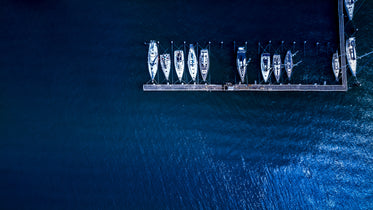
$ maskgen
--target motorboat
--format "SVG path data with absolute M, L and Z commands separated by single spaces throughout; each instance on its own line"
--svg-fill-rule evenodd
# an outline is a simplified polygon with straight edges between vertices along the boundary
M 291 78 L 293 66 L 293 60 L 292 58 L 293 56 L 290 50 L 288 50 L 284 60 L 285 70 L 290 81 Z
M 357 0 L 345 0 L 345 6 L 349 20 L 352 20 L 353 18 L 354 8 L 354 4 L 355 4 Z
M 188 56 L 188 67 L 190 75 L 193 81 L 197 80 L 196 79 L 197 74 L 198 70 L 198 63 L 196 54 L 194 48 L 193 44 L 190 44 Z
M 149 44 L 148 57 L 148 68 L 149 72 L 152 82 L 154 82 L 155 77 L 157 73 L 158 67 L 158 47 L 156 41 L 152 40 L 151 40 Z
M 208 49 L 202 49 L 200 52 L 199 62 L 200 72 L 203 80 L 205 83 L 208 74 L 209 68 L 209 54 Z
M 350 68 L 351 72 L 354 77 L 356 77 L 357 58 L 356 53 L 356 46 L 355 37 L 352 37 L 346 40 L 346 55 L 348 64 Z
M 237 69 L 241 79 L 241 82 L 244 83 L 246 71 L 247 62 L 246 59 L 246 51 L 245 47 L 238 47 L 237 56 Z
M 338 52 L 338 50 L 337 52 L 333 54 L 332 63 L 333 72 L 337 82 L 338 81 L 339 81 L 340 64 L 339 60 Z
M 281 56 L 278 54 L 274 54 L 273 57 L 273 70 L 276 80 L 279 84 L 280 81 L 281 75 Z
M 183 77 L 185 61 L 184 60 L 184 52 L 181 50 L 175 50 L 174 53 L 174 61 L 175 69 L 177 76 L 180 82 L 181 80 L 182 82 L 182 77 Z
M 171 63 L 170 54 L 164 54 L 160 55 L 160 63 L 164 74 L 167 81 L 169 80 L 170 71 L 171 67 Z
M 265 82 L 267 82 L 269 78 L 271 70 L 271 65 L 270 54 L 268 53 L 262 53 L 261 56 L 261 70 L 264 81 Z

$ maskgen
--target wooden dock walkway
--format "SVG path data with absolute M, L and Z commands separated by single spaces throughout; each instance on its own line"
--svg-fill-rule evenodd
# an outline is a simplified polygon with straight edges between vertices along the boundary
M 322 85 L 318 84 L 314 85 L 294 84 L 284 84 L 280 85 L 262 84 L 245 84 L 235 85 L 213 84 L 209 84 L 205 85 L 201 84 L 183 84 L 185 85 L 177 84 L 143 84 L 143 91 L 205 91 L 209 92 L 222 91 L 275 91 L 279 92 L 292 91 L 296 92 L 307 91 L 311 91 L 315 92 L 320 91 L 347 91 L 343 85 Z
M 299 84 L 233 84 L 235 85 L 227 84 L 143 84 L 143 91 L 291 91 L 295 92 L 314 91 L 312 92 L 318 91 L 322 92 L 325 91 L 329 92 L 336 91 L 340 91 L 344 92 L 348 90 L 348 83 L 347 78 L 345 50 L 344 21 L 344 0 L 338 0 L 339 29 L 340 54 L 341 56 L 341 69 L 342 85 Z
M 338 0 L 338 5 L 339 25 L 339 34 L 340 50 L 341 60 L 340 58 L 341 64 L 341 69 L 342 81 L 342 85 L 344 89 L 344 91 L 347 91 L 348 89 L 347 73 L 346 66 L 346 62 L 345 43 L 345 38 L 344 15 L 344 0 Z

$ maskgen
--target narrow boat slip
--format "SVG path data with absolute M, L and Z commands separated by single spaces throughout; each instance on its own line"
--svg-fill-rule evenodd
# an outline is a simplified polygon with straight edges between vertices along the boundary
M 209 68 L 209 54 L 207 49 L 203 49 L 200 51 L 200 55 L 199 62 L 200 70 L 202 77 L 202 78 L 205 83 L 208 74 Z
M 181 50 L 175 50 L 174 53 L 174 61 L 175 69 L 177 76 L 180 82 L 182 79 L 184 71 L 184 52 Z
M 238 47 L 237 56 L 237 69 L 241 79 L 241 82 L 244 83 L 246 71 L 247 62 L 246 59 L 246 49 L 243 47 Z
M 344 0 L 345 2 L 345 6 L 349 20 L 352 20 L 353 18 L 354 9 L 354 5 L 357 0 Z
M 293 60 L 292 58 L 293 56 L 290 50 L 288 50 L 286 55 L 284 63 L 285 67 L 285 70 L 290 81 L 291 78 L 293 66 Z
M 157 74 L 158 66 L 158 48 L 157 43 L 153 40 L 151 40 L 149 44 L 148 57 L 148 68 L 149 72 L 152 82 L 154 82 L 155 75 Z
M 339 82 L 339 77 L 340 65 L 339 61 L 338 50 L 337 52 L 333 54 L 332 63 L 333 72 L 335 76 L 337 82 L 338 80 Z
M 356 46 L 355 37 L 352 37 L 347 40 L 346 41 L 346 55 L 349 67 L 350 67 L 351 72 L 354 77 L 356 77 L 356 69 L 357 63 L 356 50 Z
M 197 80 L 196 79 L 197 74 L 198 70 L 198 63 L 196 55 L 193 44 L 190 44 L 190 46 L 188 56 L 188 67 L 190 75 L 191 76 L 193 81 Z
M 279 84 L 280 81 L 281 73 L 281 56 L 278 54 L 274 54 L 273 57 L 273 69 L 276 80 Z
M 160 61 L 163 72 L 167 81 L 169 80 L 170 71 L 171 67 L 171 63 L 170 54 L 162 54 L 160 57 Z
M 267 82 L 269 78 L 271 67 L 270 54 L 268 53 L 262 53 L 261 56 L 261 70 L 264 81 L 265 82 Z

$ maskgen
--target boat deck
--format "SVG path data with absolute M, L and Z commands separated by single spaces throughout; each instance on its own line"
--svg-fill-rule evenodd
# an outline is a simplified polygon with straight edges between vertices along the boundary
M 302 91 L 326 91 L 330 92 L 335 91 L 335 92 L 340 91 L 344 92 L 348 90 L 348 86 L 346 64 L 345 41 L 344 30 L 344 4 L 343 0 L 338 0 L 339 29 L 340 54 L 341 56 L 341 75 L 342 81 L 341 85 L 300 84 L 236 84 L 232 85 L 227 83 L 228 84 L 143 84 L 143 91 L 295 91 L 293 92 Z

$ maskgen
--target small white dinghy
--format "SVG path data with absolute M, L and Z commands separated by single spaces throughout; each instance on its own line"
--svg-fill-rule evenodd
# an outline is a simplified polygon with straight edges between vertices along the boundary
M 154 80 L 157 73 L 158 67 L 158 48 L 157 43 L 153 40 L 151 40 L 149 44 L 148 57 L 148 68 L 151 79 L 154 84 Z
M 278 54 L 274 54 L 273 57 L 273 69 L 276 80 L 279 84 L 280 81 L 281 75 L 281 56 Z
M 160 55 L 160 61 L 163 72 L 167 81 L 169 80 L 170 71 L 171 67 L 171 63 L 170 54 L 164 54 Z
M 191 76 L 193 81 L 197 80 L 196 79 L 197 74 L 198 70 L 198 63 L 196 54 L 194 48 L 193 44 L 190 44 L 190 46 L 188 56 L 188 67 L 190 75 Z
M 203 49 L 200 51 L 199 64 L 200 70 L 203 81 L 206 82 L 207 74 L 208 76 L 209 66 L 209 54 L 207 49 Z
M 332 63 L 333 72 L 335 77 L 336 81 L 339 81 L 340 64 L 339 60 L 338 52 L 338 50 L 337 52 L 333 54 Z
M 271 65 L 270 54 L 268 53 L 262 53 L 261 56 L 261 70 L 264 81 L 265 82 L 267 82 L 269 78 L 271 70 Z
M 184 71 L 184 64 L 185 66 L 184 57 L 184 52 L 181 50 L 175 50 L 174 53 L 174 61 L 175 69 L 177 76 L 180 82 L 182 79 Z
M 355 37 L 352 37 L 347 40 L 346 41 L 346 55 L 347 59 L 351 72 L 354 77 L 356 77 L 357 58 L 356 53 L 356 46 Z
M 288 50 L 286 55 L 284 63 L 285 67 L 285 70 L 290 81 L 291 78 L 293 66 L 293 61 L 292 56 L 293 56 L 290 50 Z

